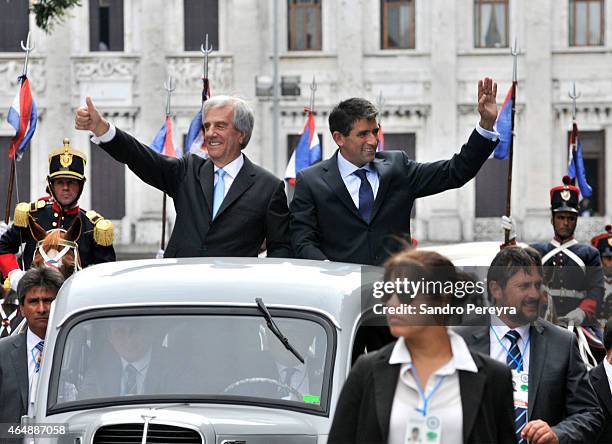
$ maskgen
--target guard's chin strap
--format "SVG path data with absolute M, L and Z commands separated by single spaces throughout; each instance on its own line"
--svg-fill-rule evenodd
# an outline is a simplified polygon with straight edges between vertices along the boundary
M 62 250 L 57 253 L 53 258 L 49 257 L 43 247 L 43 240 L 37 242 L 37 249 L 35 251 L 35 255 L 37 250 L 40 255 L 43 259 L 45 266 L 52 267 L 57 269 L 61 268 L 62 264 L 62 259 L 69 251 L 73 250 L 74 254 L 74 262 L 75 272 L 81 270 L 80 259 L 78 255 L 78 245 L 74 242 L 62 239 L 57 243 L 61 246 L 63 246 Z

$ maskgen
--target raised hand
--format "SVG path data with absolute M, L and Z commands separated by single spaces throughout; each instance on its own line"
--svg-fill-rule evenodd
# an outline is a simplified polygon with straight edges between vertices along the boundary
M 75 115 L 75 129 L 91 131 L 97 136 L 101 136 L 107 132 L 110 126 L 110 125 L 100 114 L 96 108 L 90 96 L 86 96 L 86 105 L 78 108 Z
M 481 117 L 480 126 L 484 129 L 492 131 L 497 117 L 497 107 L 496 103 L 497 85 L 491 77 L 486 77 L 478 82 L 478 111 Z

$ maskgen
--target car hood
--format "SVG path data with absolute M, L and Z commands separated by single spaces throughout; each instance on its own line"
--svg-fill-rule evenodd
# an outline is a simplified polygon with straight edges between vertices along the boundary
M 225 440 L 247 440 L 248 444 L 279 443 L 316 443 L 319 435 L 328 433 L 330 419 L 293 411 L 249 406 L 180 404 L 182 405 L 165 405 L 129 407 L 112 407 L 62 414 L 61 421 L 69 424 L 70 434 L 76 433 L 84 438 L 82 442 L 90 442 L 95 432 L 101 427 L 122 424 L 143 424 L 147 417 L 152 424 L 164 424 L 198 431 L 204 439 L 204 444 L 219 443 Z M 46 418 L 57 422 L 59 418 Z M 285 438 L 277 440 L 280 435 Z M 290 434 L 292 439 L 287 439 Z

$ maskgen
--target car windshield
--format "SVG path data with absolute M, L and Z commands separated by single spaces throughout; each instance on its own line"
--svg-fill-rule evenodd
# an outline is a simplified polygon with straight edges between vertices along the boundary
M 304 365 L 289 351 L 267 327 L 265 319 L 248 309 L 244 314 L 163 315 L 102 317 L 84 320 L 72 326 L 64 340 L 57 341 L 63 348 L 60 371 L 51 377 L 55 381 L 50 387 L 55 390 L 56 407 L 77 401 L 93 404 L 100 402 L 108 403 L 109 398 L 148 400 L 152 398 L 195 400 L 234 396 L 256 398 L 256 402 L 271 403 L 282 401 L 292 401 L 302 404 L 304 408 L 319 408 L 324 388 L 325 374 L 329 372 L 330 350 L 325 322 L 315 321 L 316 316 L 290 317 L 272 313 L 276 323 L 286 337 L 305 359 Z

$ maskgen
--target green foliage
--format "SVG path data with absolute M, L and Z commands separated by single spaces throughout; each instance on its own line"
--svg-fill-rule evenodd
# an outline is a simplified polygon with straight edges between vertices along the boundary
M 65 18 L 67 11 L 73 7 L 81 5 L 81 0 L 33 0 L 30 9 L 35 15 L 36 23 L 38 27 L 42 29 L 47 33 L 51 31 L 55 23 L 62 23 Z

